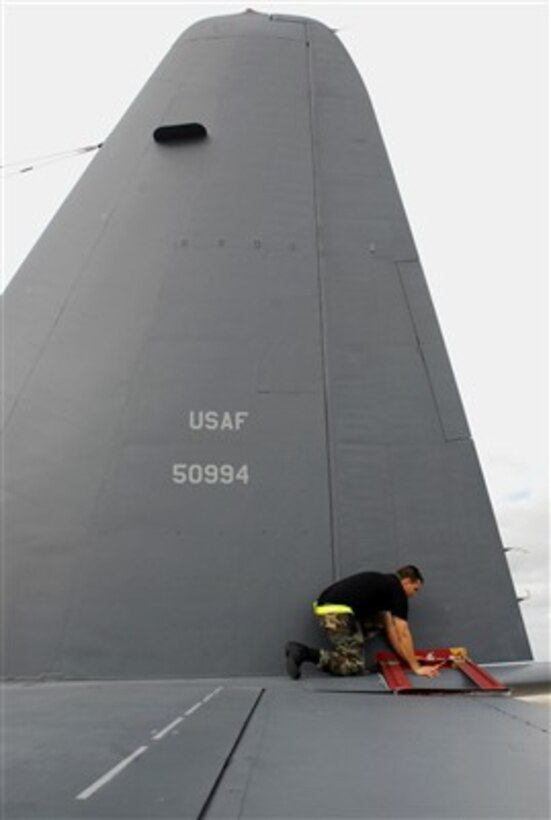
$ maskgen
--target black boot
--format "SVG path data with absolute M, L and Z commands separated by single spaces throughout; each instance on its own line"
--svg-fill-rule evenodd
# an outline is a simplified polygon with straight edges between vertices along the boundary
M 288 642 L 285 647 L 286 663 L 287 672 L 292 679 L 296 680 L 301 677 L 301 672 L 300 667 L 305 661 L 317 664 L 319 660 L 319 650 L 313 649 L 299 643 L 293 642 Z

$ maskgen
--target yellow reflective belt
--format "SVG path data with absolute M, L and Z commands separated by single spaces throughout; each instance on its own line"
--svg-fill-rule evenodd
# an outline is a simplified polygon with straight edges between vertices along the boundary
M 319 616 L 330 614 L 354 614 L 353 609 L 347 605 L 339 604 L 326 604 L 318 605 L 317 600 L 313 604 L 314 613 Z

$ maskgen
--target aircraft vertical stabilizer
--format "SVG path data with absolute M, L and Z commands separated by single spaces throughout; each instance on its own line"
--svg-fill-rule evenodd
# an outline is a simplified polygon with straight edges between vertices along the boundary
M 199 22 L 179 39 L 97 155 L 21 268 L 5 294 L 5 676 L 123 678 L 271 674 L 282 671 L 281 646 L 288 637 L 310 637 L 309 601 L 336 576 L 371 568 L 388 571 L 410 561 L 421 567 L 428 583 L 412 614 L 418 646 L 466 645 L 477 662 L 527 659 L 530 651 L 494 517 L 422 269 L 374 113 L 361 79 L 335 34 L 313 20 L 249 13 Z

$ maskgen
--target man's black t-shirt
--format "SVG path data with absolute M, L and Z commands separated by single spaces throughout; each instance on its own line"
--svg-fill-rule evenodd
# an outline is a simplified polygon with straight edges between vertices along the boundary
M 322 592 L 317 601 L 318 605 L 325 604 L 346 604 L 352 608 L 357 618 L 361 620 L 366 620 L 382 611 L 388 611 L 403 620 L 408 620 L 408 600 L 399 578 L 395 575 L 375 572 L 364 572 L 337 581 Z

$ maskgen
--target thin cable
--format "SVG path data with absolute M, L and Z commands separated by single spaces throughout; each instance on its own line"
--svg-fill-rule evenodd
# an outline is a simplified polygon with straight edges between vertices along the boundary
M 67 159 L 97 150 L 102 147 L 103 143 L 100 143 L 92 145 L 84 146 L 66 151 L 27 159 L 16 162 L 0 165 L 0 169 L 8 171 L 0 176 L 5 178 L 19 174 L 27 173 L 41 167 Z

